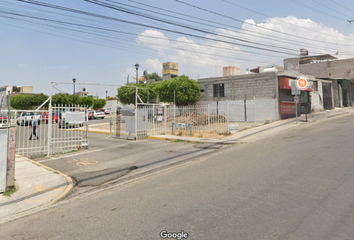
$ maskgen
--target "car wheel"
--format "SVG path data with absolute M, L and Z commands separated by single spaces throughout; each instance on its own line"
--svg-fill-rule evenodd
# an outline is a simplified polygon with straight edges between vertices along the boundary
M 17 120 L 17 124 L 19 127 L 20 124 Z

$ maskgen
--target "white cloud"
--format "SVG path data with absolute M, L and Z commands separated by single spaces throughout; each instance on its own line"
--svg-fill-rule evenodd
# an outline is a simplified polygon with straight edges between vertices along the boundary
M 310 19 L 300 19 L 293 16 L 289 16 L 284 18 L 268 18 L 263 22 L 257 23 L 252 19 L 247 19 L 242 26 L 242 30 L 237 31 L 230 29 L 215 29 L 217 36 L 213 35 L 205 35 L 211 40 L 197 40 L 184 36 L 180 36 L 173 40 L 169 40 L 163 33 L 152 30 L 145 30 L 139 37 L 137 41 L 156 50 L 158 55 L 162 55 L 161 53 L 168 49 L 170 50 L 168 56 L 164 55 L 166 60 L 179 63 L 179 74 L 184 74 L 192 78 L 203 77 L 211 77 L 222 75 L 222 67 L 227 66 L 235 66 L 240 68 L 242 73 L 248 68 L 255 68 L 263 65 L 272 64 L 283 65 L 283 59 L 299 56 L 300 52 L 300 48 L 304 47 L 308 49 L 310 55 L 325 54 L 334 54 L 339 50 L 338 58 L 351 58 L 354 56 L 353 35 L 345 36 L 336 30 L 319 23 L 314 22 Z M 149 59 L 144 62 L 148 69 L 156 69 L 161 72 L 162 63 L 157 59 Z M 159 36 L 162 40 L 164 46 L 156 45 L 152 39 L 147 36 Z M 245 45 L 253 46 L 247 48 Z M 215 40 L 224 40 L 222 41 L 212 41 Z M 287 34 L 279 33 L 283 32 Z
M 23 68 L 28 67 L 28 64 L 26 64 L 22 63 L 18 65 L 18 67 Z
M 161 75 L 162 67 L 162 62 L 161 62 L 157 59 L 147 59 L 143 64 L 144 70 L 146 70 L 150 73 L 156 72 L 160 74 L 158 75 Z
M 170 42 L 168 38 L 161 32 L 154 30 L 145 30 L 143 33 L 139 34 L 137 40 L 136 38 L 137 43 L 148 46 L 153 49 L 157 50 L 158 54 L 161 56 L 166 56 L 164 50 L 170 48 Z

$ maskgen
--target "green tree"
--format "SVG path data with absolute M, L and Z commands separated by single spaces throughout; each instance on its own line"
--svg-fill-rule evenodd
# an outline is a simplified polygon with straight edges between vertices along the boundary
M 67 105 L 72 103 L 69 100 L 69 94 L 60 93 L 58 94 L 57 94 L 53 96 L 52 97 L 52 105 Z
M 158 83 L 156 83 L 150 82 L 147 86 L 143 83 L 135 84 L 129 84 L 129 88 L 128 86 L 123 86 L 118 89 L 117 88 L 118 93 L 117 97 L 119 101 L 120 102 L 125 105 L 126 104 L 135 104 L 135 96 L 136 90 L 135 86 L 139 87 L 138 88 L 138 95 L 144 103 L 147 103 L 147 96 L 149 93 L 149 101 L 156 98 L 157 97 L 156 90 L 155 90 Z M 139 99 L 137 103 L 140 103 Z
M 159 73 L 153 72 L 155 73 L 147 74 L 144 75 L 145 79 L 150 80 L 160 81 L 163 79 L 157 74 Z
M 94 99 L 93 102 L 93 109 L 98 109 L 102 108 L 106 105 L 106 101 L 103 99 Z
M 42 93 L 40 94 L 32 94 L 34 95 L 28 94 L 16 94 L 11 96 L 11 107 L 15 109 L 28 110 L 34 109 L 41 105 L 44 101 L 48 99 L 48 96 Z M 47 104 L 44 106 L 48 106 L 48 102 Z
M 187 76 L 183 75 L 182 76 L 168 80 L 163 81 L 158 84 L 156 88 L 159 98 L 161 102 L 166 102 L 173 103 L 174 99 L 174 89 L 175 91 L 175 99 L 176 105 L 181 106 L 187 105 L 189 103 L 198 101 L 200 98 L 200 87 L 198 83 L 194 80 L 190 79 Z
M 80 100 L 80 104 L 84 106 L 91 107 L 93 106 L 94 102 L 94 100 L 92 96 L 88 96 L 86 97 L 82 97 Z

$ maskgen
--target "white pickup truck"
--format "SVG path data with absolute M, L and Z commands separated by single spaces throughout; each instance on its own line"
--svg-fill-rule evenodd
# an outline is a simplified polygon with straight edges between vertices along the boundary
M 40 124 L 41 120 L 41 114 L 38 112 L 22 112 L 18 118 L 17 119 L 17 125 L 26 126 L 30 124 L 33 119 L 31 118 L 33 117 L 38 120 L 38 124 Z

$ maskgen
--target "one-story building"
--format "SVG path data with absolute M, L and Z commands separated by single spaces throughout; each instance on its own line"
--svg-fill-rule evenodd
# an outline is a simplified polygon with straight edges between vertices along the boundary
M 201 95 L 200 104 L 217 104 L 222 107 L 227 103 L 232 119 L 236 121 L 264 121 L 270 119 L 275 120 L 287 118 L 291 117 L 295 117 L 296 111 L 296 105 L 294 102 L 294 96 L 291 91 L 291 82 L 295 81 L 297 77 L 301 76 L 300 72 L 288 71 L 279 71 L 276 67 L 266 68 L 261 72 L 254 74 L 248 74 L 198 79 L 201 91 Z M 319 96 L 321 93 L 318 86 L 322 87 L 322 81 L 310 75 L 305 75 L 312 83 L 316 82 L 314 90 L 313 85 L 308 90 L 300 92 L 299 98 L 298 111 L 299 115 L 306 112 L 306 105 L 308 114 L 314 109 L 319 110 L 323 109 L 323 99 L 322 102 Z M 257 72 L 255 69 L 253 72 Z

